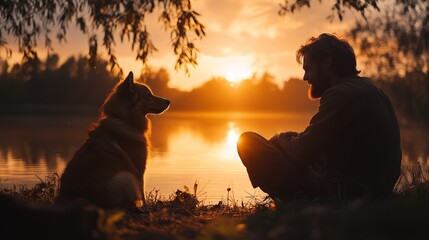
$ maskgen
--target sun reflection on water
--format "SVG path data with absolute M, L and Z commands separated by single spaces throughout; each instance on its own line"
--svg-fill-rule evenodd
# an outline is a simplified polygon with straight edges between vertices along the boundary
M 228 125 L 228 133 L 226 142 L 228 146 L 233 146 L 235 147 L 237 143 L 239 136 L 238 132 L 238 128 L 236 126 L 234 122 L 229 122 Z
M 239 136 L 239 130 L 235 123 L 236 122 L 228 122 L 228 128 L 226 138 L 223 143 L 221 147 L 220 156 L 221 159 L 226 160 L 232 163 L 234 163 L 234 165 L 240 165 L 241 163 L 242 162 L 238 161 L 239 158 L 236 147 Z

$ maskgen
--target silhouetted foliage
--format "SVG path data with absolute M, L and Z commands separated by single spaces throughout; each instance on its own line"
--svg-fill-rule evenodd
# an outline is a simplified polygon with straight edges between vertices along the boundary
M 423 1 L 412 1 L 416 5 L 410 6 L 410 1 L 398 1 L 396 6 L 387 6 L 381 14 L 374 15 L 369 18 L 367 22 L 357 21 L 355 25 L 348 34 L 355 40 L 355 44 L 358 48 L 366 65 L 374 73 L 384 76 L 394 76 L 400 74 L 404 76 L 406 72 L 411 72 L 420 71 L 423 75 L 428 72 L 429 62 L 429 2 Z
M 332 20 L 335 18 L 335 14 L 339 18 L 340 22 L 342 20 L 345 13 L 345 9 L 349 9 L 354 10 L 360 13 L 363 18 L 366 18 L 368 9 L 374 9 L 379 10 L 378 4 L 378 0 L 336 0 L 331 8 L 333 13 L 328 16 L 328 19 Z M 294 0 L 291 4 L 289 0 L 284 0 L 284 4 L 280 4 L 280 8 L 279 13 L 280 15 L 284 15 L 288 13 L 293 13 L 296 11 L 300 10 L 304 7 L 311 8 L 311 0 Z M 319 0 L 320 3 L 323 0 Z M 407 0 L 402 0 L 405 1 Z
M 48 51 L 52 51 L 51 29 L 58 29 L 55 36 L 59 42 L 65 42 L 70 25 L 75 24 L 82 33 L 88 36 L 89 52 L 91 66 L 95 66 L 98 52 L 99 36 L 97 32 L 101 33 L 102 43 L 108 54 L 110 64 L 112 68 L 118 65 L 114 51 L 115 39 L 114 35 L 118 32 L 121 43 L 126 38 L 131 44 L 131 48 L 137 51 L 136 58 L 146 64 L 149 54 L 157 50 L 146 27 L 146 17 L 157 9 L 161 10 L 159 20 L 166 30 L 170 30 L 170 36 L 174 53 L 178 56 L 176 63 L 176 68 L 182 67 L 188 70 L 187 64 L 195 65 L 198 51 L 194 44 L 195 38 L 201 38 L 205 35 L 204 26 L 198 19 L 200 15 L 192 9 L 190 0 L 137 0 L 133 1 L 97 0 L 88 1 L 68 0 L 21 1 L 17 0 L 0 1 L 0 48 L 5 48 L 8 56 L 13 52 L 7 46 L 5 35 L 18 39 L 19 50 L 23 55 L 23 60 L 33 60 L 38 58 L 36 46 L 43 35 L 45 47 Z
M 395 5 L 391 5 L 387 6 L 382 13 L 371 16 L 366 22 L 358 21 L 349 34 L 353 38 L 362 62 L 363 62 L 365 67 L 364 71 L 372 75 L 376 79 L 378 79 L 381 86 L 388 91 L 398 110 L 411 119 L 429 121 L 429 113 L 428 109 L 429 103 L 429 2 L 423 1 L 397 0 Z

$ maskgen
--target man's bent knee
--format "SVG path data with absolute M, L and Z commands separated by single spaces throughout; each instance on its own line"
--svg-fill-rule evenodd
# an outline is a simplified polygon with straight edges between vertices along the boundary
M 280 153 L 279 149 L 278 149 L 266 139 L 262 136 L 254 132 L 243 132 L 245 133 L 241 134 L 238 140 L 237 145 L 237 149 L 240 156 L 240 158 L 242 154 L 246 154 L 246 152 L 247 152 L 258 155 L 259 153 L 270 152 L 276 153 Z
M 262 137 L 256 133 L 252 132 L 245 132 L 241 134 L 237 142 L 238 149 L 239 148 L 244 147 L 253 144 L 255 141 L 255 139 Z

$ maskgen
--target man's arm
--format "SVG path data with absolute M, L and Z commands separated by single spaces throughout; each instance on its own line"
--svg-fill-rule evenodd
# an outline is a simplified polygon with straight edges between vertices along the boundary
M 314 159 L 326 150 L 331 147 L 335 139 L 339 136 L 341 132 L 346 131 L 345 126 L 347 126 L 353 118 L 353 110 L 351 104 L 350 105 L 351 96 L 342 91 L 337 87 L 333 87 L 325 92 L 321 99 L 318 112 L 313 116 L 308 127 L 302 132 L 298 134 L 291 132 L 280 133 L 269 140 L 271 142 L 293 159 Z
M 285 132 L 277 134 L 276 134 L 268 140 L 271 143 L 279 149 L 285 154 L 291 157 L 295 155 L 294 151 L 298 150 L 298 146 L 295 146 L 296 142 L 296 140 L 299 134 L 297 132 L 287 131 L 289 132 Z

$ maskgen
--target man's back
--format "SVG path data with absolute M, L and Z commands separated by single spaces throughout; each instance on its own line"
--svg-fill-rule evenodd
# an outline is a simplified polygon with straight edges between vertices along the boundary
M 340 83 L 329 88 L 321 97 L 319 111 L 312 119 L 308 128 L 299 135 L 301 150 L 311 165 L 321 168 L 331 177 L 344 179 L 360 186 L 371 195 L 386 195 L 391 191 L 399 176 L 401 159 L 400 138 L 399 128 L 395 113 L 388 97 L 379 89 L 372 84 L 369 79 L 355 76 L 343 79 Z

